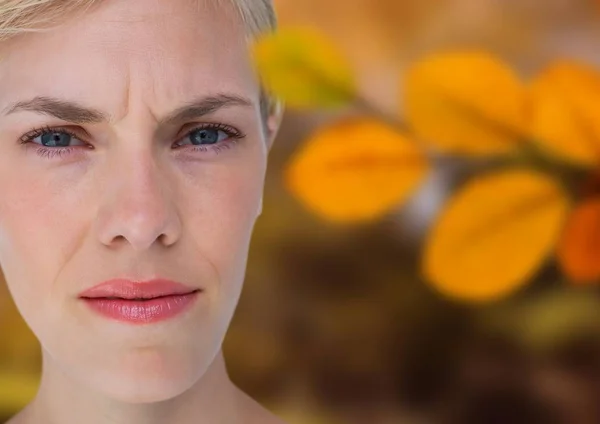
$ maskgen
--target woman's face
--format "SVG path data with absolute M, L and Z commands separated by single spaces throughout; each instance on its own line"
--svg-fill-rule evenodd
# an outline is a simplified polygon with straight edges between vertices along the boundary
M 130 401 L 156 401 L 171 398 L 190 388 L 203 374 L 219 350 L 240 294 L 252 230 L 260 210 L 268 148 L 259 111 L 259 88 L 249 59 L 243 26 L 232 8 L 204 6 L 197 0 L 148 1 L 144 0 L 105 0 L 78 18 L 66 17 L 60 27 L 44 34 L 27 33 L 0 45 L 0 262 L 17 307 L 42 344 L 45 362 L 83 384 L 115 398 Z M 203 290 L 190 310 L 172 319 L 146 325 L 134 325 L 100 317 L 78 297 L 81 291 L 118 276 L 142 281 L 162 276 Z

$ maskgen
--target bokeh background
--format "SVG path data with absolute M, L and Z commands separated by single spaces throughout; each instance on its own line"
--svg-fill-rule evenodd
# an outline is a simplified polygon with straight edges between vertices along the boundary
M 454 185 L 463 177 L 460 165 L 438 169 L 408 204 L 373 223 L 357 225 L 332 225 L 313 216 L 285 188 L 281 176 L 292 154 L 314 129 L 336 117 L 334 112 L 288 110 L 270 159 L 264 210 L 255 230 L 243 295 L 224 346 L 231 376 L 240 387 L 294 424 L 346 423 L 351 424 L 426 423 L 471 424 L 600 423 L 600 308 L 597 288 L 566 285 L 553 263 L 549 263 L 526 288 L 503 301 L 478 306 L 466 305 L 444 298 L 420 277 L 418 263 L 424 235 Z M 302 25 L 316 28 L 331 38 L 348 56 L 357 74 L 362 96 L 391 114 L 402 109 L 399 76 L 417 57 L 448 47 L 481 47 L 501 56 L 525 76 L 555 57 L 577 58 L 600 66 L 600 1 L 589 0 L 276 0 L 281 26 Z M 39 346 L 19 316 L 2 284 L 0 292 L 0 422 L 20 409 L 35 389 L 40 365 Z

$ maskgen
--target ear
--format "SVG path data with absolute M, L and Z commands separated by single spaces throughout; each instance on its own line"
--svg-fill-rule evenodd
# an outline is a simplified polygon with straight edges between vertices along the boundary
M 270 151 L 278 133 L 280 128 L 283 117 L 284 109 L 283 105 L 281 101 L 274 101 L 270 108 L 266 123 L 266 133 L 265 135 L 267 143 L 268 153 Z

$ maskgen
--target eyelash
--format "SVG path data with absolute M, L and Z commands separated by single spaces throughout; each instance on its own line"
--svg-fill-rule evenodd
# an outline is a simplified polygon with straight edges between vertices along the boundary
M 71 154 L 76 148 L 76 146 L 62 147 L 46 147 L 37 143 L 33 143 L 32 140 L 39 136 L 49 132 L 58 133 L 64 133 L 76 138 L 81 142 L 85 142 L 72 130 L 62 127 L 43 126 L 31 130 L 19 138 L 20 144 L 25 145 L 38 144 L 34 151 L 41 157 L 50 159 Z M 241 139 L 246 136 L 238 130 L 230 126 L 223 124 L 216 124 L 211 123 L 207 124 L 202 124 L 194 127 L 188 131 L 174 143 L 179 143 L 194 132 L 203 129 L 208 129 L 222 131 L 227 135 L 226 139 L 210 145 L 191 145 L 193 151 L 207 152 L 211 150 L 218 155 L 222 150 L 230 148 Z M 78 146 L 82 148 L 87 146 Z

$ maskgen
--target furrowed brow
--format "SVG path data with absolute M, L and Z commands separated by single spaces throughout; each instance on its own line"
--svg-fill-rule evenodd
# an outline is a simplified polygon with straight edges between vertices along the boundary
M 249 108 L 253 107 L 253 103 L 250 99 L 236 95 L 230 94 L 220 94 L 215 96 L 202 97 L 191 102 L 179 108 L 160 121 L 160 125 L 171 125 L 195 119 L 197 119 L 215 112 L 220 109 L 235 106 L 239 106 Z
M 19 111 L 30 111 L 55 117 L 62 120 L 77 124 L 98 123 L 111 120 L 109 115 L 95 108 L 86 107 L 76 102 L 52 97 L 38 96 L 31 99 L 14 103 L 5 108 L 4 112 L 5 116 Z M 215 112 L 220 109 L 233 106 L 253 107 L 253 102 L 248 98 L 232 94 L 220 94 L 216 95 L 201 97 L 188 103 L 169 114 L 160 121 L 160 125 L 171 125 L 190 120 L 197 119 Z

